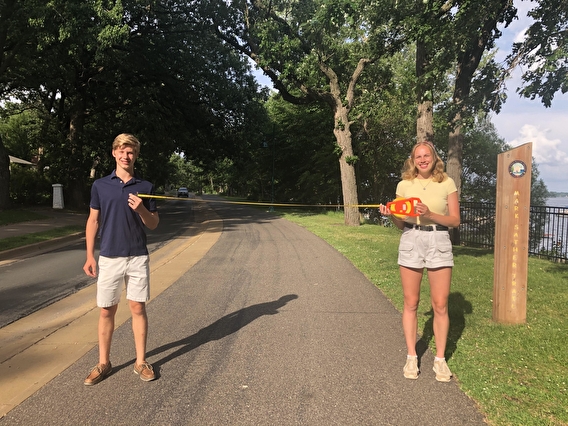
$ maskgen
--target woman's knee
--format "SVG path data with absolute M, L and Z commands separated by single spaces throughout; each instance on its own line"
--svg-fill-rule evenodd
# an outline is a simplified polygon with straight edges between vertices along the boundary
M 411 297 L 406 297 L 405 295 L 404 300 L 404 308 L 406 311 L 415 312 L 418 310 L 419 304 L 419 298 Z
M 446 298 L 445 300 L 441 300 L 437 301 L 436 300 L 432 300 L 432 307 L 433 311 L 436 316 L 444 316 L 448 315 L 448 302 Z

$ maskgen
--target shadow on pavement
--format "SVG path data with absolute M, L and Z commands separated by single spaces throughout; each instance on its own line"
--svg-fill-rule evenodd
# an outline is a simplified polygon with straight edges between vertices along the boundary
M 218 320 L 194 334 L 183 339 L 163 345 L 152 350 L 147 353 L 147 357 L 151 357 L 173 348 L 180 347 L 176 351 L 163 358 L 151 363 L 158 377 L 160 366 L 209 342 L 219 340 L 232 334 L 259 318 L 266 315 L 274 315 L 279 313 L 278 309 L 282 308 L 289 302 L 299 297 L 295 294 L 290 294 L 281 297 L 275 301 L 262 303 L 249 306 L 227 315 Z M 135 360 L 134 359 L 117 366 L 113 366 L 113 373 L 131 365 Z

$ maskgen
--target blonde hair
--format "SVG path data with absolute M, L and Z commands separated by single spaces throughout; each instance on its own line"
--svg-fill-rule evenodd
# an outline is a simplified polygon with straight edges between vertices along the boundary
M 436 182 L 441 182 L 446 179 L 447 175 L 444 171 L 445 166 L 442 160 L 437 153 L 432 143 L 428 141 L 418 142 L 412 149 L 410 157 L 405 162 L 402 171 L 402 180 L 412 180 L 417 177 L 418 171 L 414 163 L 415 153 L 418 148 L 424 146 L 429 149 L 434 160 L 432 171 L 432 179 Z
M 133 148 L 134 151 L 137 157 L 140 152 L 140 145 L 141 145 L 139 141 L 136 137 L 131 134 L 126 133 L 122 133 L 115 137 L 112 146 L 113 151 L 120 148 L 129 147 Z

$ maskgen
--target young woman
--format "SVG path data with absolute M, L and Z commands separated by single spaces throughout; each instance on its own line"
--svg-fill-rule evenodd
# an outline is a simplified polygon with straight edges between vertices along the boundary
M 433 368 L 437 381 L 448 382 L 452 375 L 445 361 L 445 350 L 449 326 L 448 303 L 453 263 L 452 246 L 448 231 L 450 227 L 457 227 L 460 223 L 459 201 L 455 183 L 444 171 L 444 164 L 430 142 L 421 142 L 414 146 L 409 157 L 404 165 L 401 182 L 397 185 L 396 198 L 418 198 L 422 201 L 416 204 L 415 209 L 418 216 L 402 218 L 391 216 L 394 223 L 403 233 L 400 240 L 398 261 L 404 298 L 402 321 L 408 354 L 403 371 L 404 377 L 417 380 L 419 372 L 416 348 L 417 327 L 417 311 L 420 298 L 420 289 L 424 268 L 426 268 L 431 292 L 431 301 L 434 314 L 433 327 L 436 349 L 436 355 Z M 387 206 L 381 206 L 380 210 L 383 215 L 392 215 Z

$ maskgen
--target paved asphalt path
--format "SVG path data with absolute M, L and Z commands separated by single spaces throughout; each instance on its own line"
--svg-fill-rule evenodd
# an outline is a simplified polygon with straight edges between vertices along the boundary
M 422 373 L 418 380 L 403 379 L 402 368 L 406 354 L 399 314 L 376 287 L 332 247 L 299 226 L 264 212 L 239 205 L 216 203 L 212 197 L 210 204 L 223 220 L 224 228 L 219 240 L 196 265 L 161 295 L 148 304 L 150 323 L 148 358 L 158 373 L 157 381 L 144 383 L 133 372 L 133 344 L 129 322 L 116 330 L 112 350 L 113 374 L 95 387 L 85 387 L 82 382 L 89 368 L 98 361 L 95 348 L 0 420 L 0 425 L 396 425 L 484 425 L 483 417 L 455 383 L 437 383 L 432 372 L 433 355 L 428 351 L 422 358 Z

